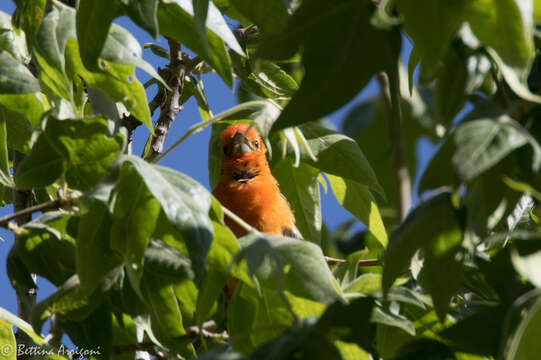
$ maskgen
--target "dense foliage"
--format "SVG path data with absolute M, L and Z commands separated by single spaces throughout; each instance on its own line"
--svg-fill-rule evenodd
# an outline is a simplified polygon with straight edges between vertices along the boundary
M 541 61 L 535 56 L 541 45 L 541 0 L 81 0 L 77 1 L 16 0 L 15 14 L 0 13 L 0 180 L 3 206 L 12 203 L 22 214 L 14 222 L 2 221 L 16 236 L 7 261 L 7 273 L 21 303 L 19 317 L 0 308 L 0 343 L 15 346 L 13 324 L 30 337 L 17 337 L 29 347 L 33 341 L 43 352 L 18 355 L 53 359 L 66 358 L 62 336 L 97 359 L 133 359 L 138 357 L 222 359 L 537 359 L 541 351 L 541 226 L 536 206 L 541 200 Z M 197 101 L 202 119 L 172 146 L 181 146 L 185 139 L 202 128 L 213 126 L 209 150 L 209 180 L 213 187 L 220 175 L 219 134 L 227 123 L 253 121 L 271 150 L 271 168 L 293 209 L 304 241 L 252 231 L 238 240 L 224 224 L 224 209 L 208 190 L 185 174 L 156 164 L 168 153 L 162 142 L 181 105 L 193 97 Z M 239 105 L 220 114 L 212 114 L 204 90 L 202 74 L 215 72 L 230 86 L 239 81 Z M 348 223 L 335 231 L 327 230 L 321 215 L 320 190 L 332 191 L 340 203 L 367 227 L 363 232 L 351 234 Z M 140 43 L 128 31 L 112 22 L 124 14 L 153 37 L 167 36 L 170 49 L 153 44 L 144 45 L 171 63 L 159 72 L 143 59 Z M 356 105 L 345 117 L 342 132 L 331 129 L 322 118 L 350 102 L 377 75 L 382 93 Z M 151 134 L 143 156 L 131 155 L 130 134 L 139 121 Z M 35 285 L 32 273 L 47 279 L 58 288 L 51 296 L 35 305 L 29 292 Z M 440 146 L 422 175 L 418 167 L 416 150 L 420 138 Z M 421 178 L 416 190 L 424 200 L 410 210 L 413 179 Z M 222 291 L 232 275 L 240 280 L 231 298 Z M 144 86 L 135 76 L 138 67 L 154 78 Z M 414 46 L 409 59 L 400 59 L 406 37 Z M 158 97 L 149 102 L 145 87 L 158 87 Z M 23 216 L 39 210 L 43 214 L 28 222 Z M 14 359 L 17 354 L 2 349 L 1 358 Z M 150 115 L 159 109 L 160 117 L 154 125 Z M 46 321 L 51 331 L 42 334 Z

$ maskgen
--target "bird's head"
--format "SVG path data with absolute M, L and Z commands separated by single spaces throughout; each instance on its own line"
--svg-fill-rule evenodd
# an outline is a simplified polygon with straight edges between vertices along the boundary
M 260 135 L 254 127 L 252 127 L 248 124 L 235 124 L 227 127 L 223 132 L 221 136 L 221 147 L 222 159 L 234 159 L 243 158 L 245 159 L 265 156 L 266 148 Z
M 225 172 L 230 172 L 237 177 L 239 173 L 258 174 L 268 168 L 266 157 L 266 148 L 261 136 L 256 129 L 248 124 L 235 124 L 227 127 L 223 132 L 221 136 L 221 147 L 222 169 Z

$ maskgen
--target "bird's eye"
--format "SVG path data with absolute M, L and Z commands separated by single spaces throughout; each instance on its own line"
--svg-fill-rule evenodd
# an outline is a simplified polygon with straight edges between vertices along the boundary
M 253 144 L 255 148 L 259 149 L 259 144 L 258 140 L 254 140 L 253 142 L 252 140 L 252 144 Z

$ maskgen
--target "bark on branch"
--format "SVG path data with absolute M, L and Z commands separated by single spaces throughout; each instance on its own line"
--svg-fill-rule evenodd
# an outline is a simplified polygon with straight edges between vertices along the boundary
M 168 38 L 170 53 L 170 62 L 168 66 L 168 77 L 167 82 L 172 91 L 164 90 L 165 94 L 165 99 L 160 105 L 160 115 L 154 128 L 154 133 L 151 137 L 149 144 L 145 148 L 143 156 L 145 159 L 150 161 L 160 154 L 163 150 L 166 137 L 171 126 L 174 120 L 183 107 L 179 103 L 184 87 L 184 79 L 186 72 L 186 67 L 183 61 L 183 55 L 179 43 L 172 39 Z M 155 97 L 159 100 L 159 96 Z

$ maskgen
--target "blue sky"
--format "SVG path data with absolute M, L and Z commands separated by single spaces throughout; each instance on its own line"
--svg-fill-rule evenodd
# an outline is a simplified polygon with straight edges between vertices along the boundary
M 194 178 L 208 188 L 209 187 L 207 165 L 207 148 L 211 130 L 207 129 L 192 136 L 162 160 L 160 164 L 180 171 Z M 236 102 L 235 94 L 216 74 L 208 74 L 202 77 L 212 112 L 216 114 L 233 106 Z M 186 103 L 184 108 L 175 121 L 169 133 L 166 143 L 166 148 L 182 135 L 190 126 L 200 121 L 200 117 L 194 99 Z M 322 212 L 325 223 L 332 229 L 347 220 L 353 217 L 339 205 L 331 193 L 326 195 L 322 193 Z M 11 287 L 4 269 L 0 274 L 0 287 L 2 295 L 0 299 L 0 305 L 13 313 L 17 312 L 15 293 Z M 369 85 L 353 100 L 346 106 L 329 116 L 329 120 L 338 127 L 342 118 L 352 106 L 361 99 L 374 95 L 378 90 L 376 82 L 372 80 Z M 137 27 L 127 18 L 119 18 L 116 22 L 130 31 L 139 41 L 141 45 L 148 42 L 153 42 L 167 48 L 167 41 L 153 39 L 145 32 Z M 6 258 L 14 240 L 10 232 L 0 229 L 0 236 L 3 240 L 0 244 L 0 264 L 5 268 Z M 133 153 L 140 156 L 149 132 L 142 126 L 135 131 L 133 138 Z M 52 292 L 54 288 L 46 279 L 38 279 L 38 301 L 42 300 Z M 142 56 L 155 67 L 165 65 L 165 60 L 158 57 L 145 49 Z M 15 7 L 13 1 L 1 1 L 0 10 L 9 14 L 13 13 Z M 419 149 L 422 154 L 420 161 L 422 168 L 426 164 L 430 150 L 428 146 L 421 144 Z M 0 207 L 0 217 L 12 213 L 12 206 Z M 137 77 L 143 83 L 150 78 L 145 72 L 137 71 Z M 151 100 L 156 91 L 154 86 L 147 91 L 147 98 Z M 409 53 L 411 47 L 408 42 L 403 53 Z M 159 114 L 157 110 L 153 119 Z

